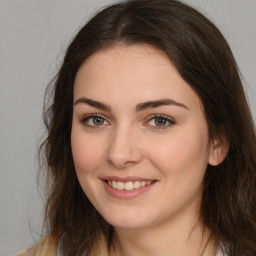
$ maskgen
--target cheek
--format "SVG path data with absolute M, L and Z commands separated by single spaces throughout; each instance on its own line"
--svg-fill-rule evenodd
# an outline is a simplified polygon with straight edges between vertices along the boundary
M 79 131 L 79 129 L 74 128 L 73 130 L 72 128 L 71 139 L 71 145 L 73 158 L 75 167 L 77 172 L 81 172 L 85 173 L 94 171 L 101 162 L 102 160 L 103 153 L 102 148 L 102 144 L 97 138 L 91 139 L 91 137 L 87 135 L 85 135 L 83 131 Z
M 93 137 L 88 134 L 85 135 L 85 132 L 80 128 L 76 126 L 72 128 L 71 137 L 71 144 L 73 159 L 78 179 L 81 186 L 84 192 L 93 204 L 97 206 L 97 201 L 95 198 L 95 191 L 97 191 L 97 183 L 95 183 L 95 177 L 97 177 L 97 170 L 101 164 L 103 157 L 102 144 L 98 138 Z
M 183 130 L 178 132 L 174 134 L 169 138 L 164 140 L 158 144 L 157 150 L 151 150 L 150 154 L 155 166 L 165 174 L 163 175 L 176 175 L 181 178 L 188 177 L 191 172 L 191 175 L 198 174 L 202 175 L 205 171 L 207 165 L 208 159 L 208 140 L 207 129 L 202 129 L 201 128 L 199 132 L 192 127 L 191 129 Z

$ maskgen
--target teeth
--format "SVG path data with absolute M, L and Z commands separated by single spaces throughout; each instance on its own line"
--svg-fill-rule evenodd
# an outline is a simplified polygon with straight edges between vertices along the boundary
M 134 187 L 135 189 L 140 188 L 140 181 L 135 181 L 134 183 Z
M 117 189 L 117 182 L 116 181 L 112 181 L 112 187 L 116 189 Z
M 125 184 L 123 182 L 117 181 L 117 190 L 124 190 L 125 186 Z
M 134 185 L 132 181 L 129 181 L 125 183 L 124 186 L 125 190 L 133 190 L 134 189 Z
M 129 182 L 114 181 L 108 180 L 108 185 L 114 188 L 114 189 L 121 190 L 125 190 L 129 191 L 135 189 L 137 189 L 141 187 L 144 187 L 151 184 L 154 181 L 127 181 Z
M 146 183 L 145 181 L 141 181 L 140 184 L 141 187 L 143 187 L 147 184 Z

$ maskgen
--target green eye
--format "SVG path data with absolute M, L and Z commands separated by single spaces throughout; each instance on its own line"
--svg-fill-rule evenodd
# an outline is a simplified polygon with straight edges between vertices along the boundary
M 100 117 L 96 116 L 94 117 L 92 117 L 92 121 L 94 125 L 100 125 L 104 124 L 104 119 Z
M 160 117 L 156 117 L 155 120 L 156 127 L 157 126 L 165 126 L 166 125 L 168 121 L 167 122 L 167 118 Z
M 152 127 L 155 128 L 167 128 L 175 124 L 175 122 L 171 119 L 168 117 L 164 115 L 156 115 L 151 118 L 150 119 L 147 123 L 147 125 Z
M 88 116 L 82 119 L 81 122 L 83 124 L 86 126 L 94 128 L 96 128 L 100 126 L 104 126 L 109 124 L 109 122 L 104 118 L 100 116 L 96 115 L 90 115 L 92 116 Z

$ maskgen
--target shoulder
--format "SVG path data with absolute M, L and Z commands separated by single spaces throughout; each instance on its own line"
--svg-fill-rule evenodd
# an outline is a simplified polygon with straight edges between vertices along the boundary
M 52 236 L 46 236 L 46 237 L 42 239 L 39 243 L 32 247 L 22 251 L 14 255 L 15 256 L 56 256 L 57 254 L 57 246 L 58 246 L 55 240 Z

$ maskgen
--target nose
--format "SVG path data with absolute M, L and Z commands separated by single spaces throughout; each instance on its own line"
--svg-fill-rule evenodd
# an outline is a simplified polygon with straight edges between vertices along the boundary
M 137 131 L 131 127 L 130 128 L 124 125 L 119 127 L 118 127 L 114 130 L 113 131 L 112 135 L 110 138 L 109 149 L 108 147 L 107 158 L 108 162 L 109 162 L 117 168 L 120 169 L 125 168 L 140 162 L 143 156 L 140 144 L 139 135 Z

